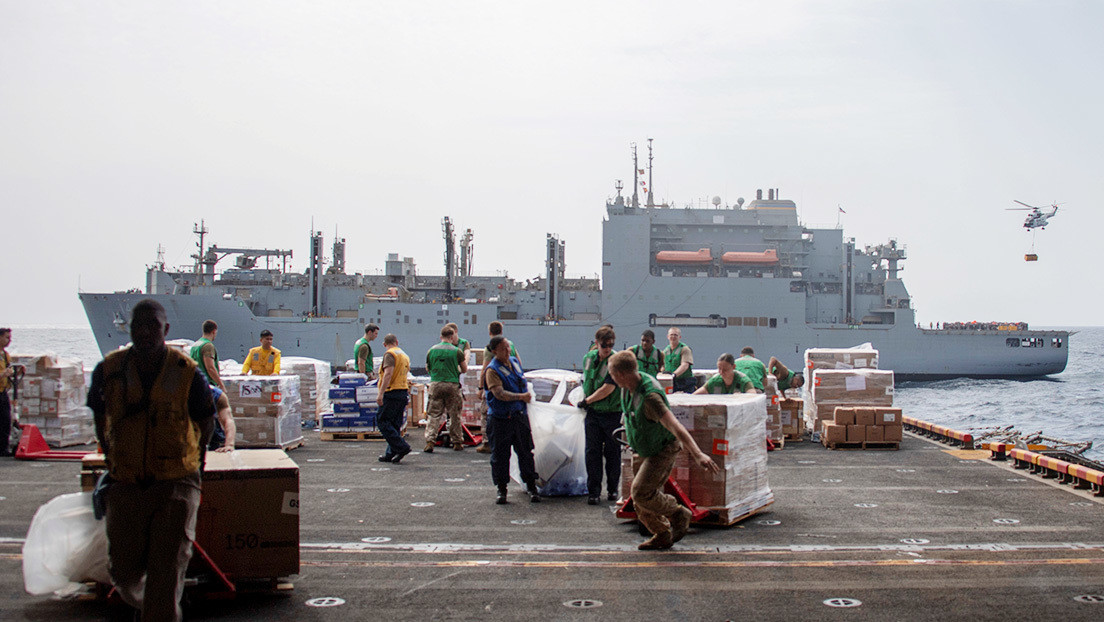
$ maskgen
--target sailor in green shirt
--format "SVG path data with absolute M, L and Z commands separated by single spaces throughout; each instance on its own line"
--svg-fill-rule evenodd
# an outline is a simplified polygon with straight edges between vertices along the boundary
M 722 394 L 745 393 L 760 393 L 755 389 L 751 380 L 744 374 L 735 370 L 734 365 L 735 360 L 732 354 L 724 353 L 717 361 L 718 373 L 709 378 L 704 385 L 695 391 L 696 394 Z
M 615 394 L 617 388 L 608 371 L 608 363 L 615 345 L 615 333 L 613 329 L 603 326 L 596 331 L 594 339 L 598 349 L 588 351 L 583 362 L 583 390 L 586 397 L 579 405 L 587 411 L 584 422 L 585 438 L 585 464 L 587 473 L 588 505 L 598 505 L 603 477 L 603 459 L 605 464 L 607 498 L 612 501 L 617 499 L 621 468 L 620 457 L 621 446 L 613 434 L 621 424 L 621 410 L 619 396 Z
M 789 369 L 776 358 L 772 356 L 769 360 L 767 368 L 771 374 L 777 378 L 779 391 L 785 399 L 785 390 L 792 388 L 797 389 L 803 386 L 804 382 L 804 375 Z
M 755 387 L 761 392 L 764 390 L 764 382 L 766 374 L 766 366 L 759 360 L 754 357 L 754 350 L 750 347 L 744 347 L 741 351 L 741 357 L 735 361 L 735 368 L 750 378 Z
M 633 352 L 637 359 L 638 365 L 638 371 L 645 373 L 654 377 L 663 369 L 663 357 L 659 349 L 654 346 L 655 342 L 655 335 L 653 331 L 649 329 L 642 332 L 640 344 L 630 347 L 629 350 Z
M 664 371 L 673 375 L 673 389 L 677 392 L 693 393 L 697 388 L 697 382 L 692 372 L 693 356 L 690 347 L 681 342 L 681 330 L 676 327 L 671 327 L 668 332 L 669 346 L 663 349 L 662 353 L 664 358 Z
M 425 432 L 425 453 L 432 453 L 446 412 L 448 419 L 448 431 L 453 449 L 458 451 L 463 449 L 463 430 L 460 417 L 463 404 L 460 380 L 460 374 L 467 372 L 467 358 L 464 352 L 457 346 L 458 338 L 454 329 L 447 325 L 440 330 L 442 341 L 429 349 L 426 356 L 426 367 L 430 376 L 430 381 L 426 414 L 427 418 Z
M 610 357 L 609 372 L 620 389 L 619 394 L 628 443 L 634 453 L 642 459 L 633 480 L 630 492 L 639 521 L 654 535 L 637 547 L 642 550 L 668 549 L 687 534 L 692 513 L 663 490 L 672 470 L 675 459 L 684 446 L 689 451 L 693 462 L 699 467 L 715 473 L 721 470 L 710 456 L 702 452 L 689 433 L 675 418 L 671 412 L 663 388 L 654 377 L 638 372 L 635 355 L 629 351 L 622 351 Z
M 365 326 L 364 336 L 355 343 L 353 354 L 354 365 L 357 372 L 366 374 L 369 380 L 373 379 L 376 375 L 373 369 L 373 354 L 370 342 L 378 336 L 379 326 L 373 323 L 371 323 Z
M 217 335 L 218 328 L 217 323 L 212 320 L 206 320 L 202 326 L 203 336 L 192 347 L 190 351 L 190 357 L 196 362 L 199 369 L 207 379 L 209 384 L 220 388 L 225 393 L 226 388 L 220 376 L 218 354 L 213 342 Z
M 449 323 L 444 326 L 451 328 L 456 333 L 457 341 L 457 346 L 463 353 L 466 359 L 469 355 L 471 350 L 470 342 L 467 340 L 459 336 L 459 329 L 457 324 L 453 323 Z M 489 360 L 485 362 L 489 364 Z

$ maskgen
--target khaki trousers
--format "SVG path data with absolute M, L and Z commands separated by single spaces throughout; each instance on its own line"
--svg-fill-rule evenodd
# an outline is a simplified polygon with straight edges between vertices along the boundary
M 674 440 L 666 445 L 658 454 L 642 459 L 636 472 L 631 487 L 631 496 L 639 520 L 652 534 L 657 535 L 671 532 L 669 518 L 680 511 L 681 506 L 674 497 L 664 492 L 664 487 L 671 473 L 675 459 L 682 448 L 680 441 Z
M 183 592 L 185 572 L 191 557 L 200 497 L 200 475 L 196 473 L 181 479 L 156 482 L 144 489 L 136 484 L 116 482 L 109 487 L 105 498 L 106 504 L 105 526 L 108 539 L 110 576 L 123 601 L 141 611 L 141 619 L 149 621 L 180 621 L 182 616 L 180 601 Z
M 455 383 L 439 382 L 432 382 L 429 387 L 426 417 L 425 440 L 429 442 L 436 442 L 443 418 L 447 413 L 448 421 L 448 430 L 452 443 L 463 443 L 463 434 L 460 415 L 463 404 L 463 399 L 460 385 Z

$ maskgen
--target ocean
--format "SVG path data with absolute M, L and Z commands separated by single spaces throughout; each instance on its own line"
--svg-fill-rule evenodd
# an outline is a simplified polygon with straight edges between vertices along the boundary
M 1104 387 L 1100 381 L 1104 371 L 1104 327 L 1070 328 L 1077 333 L 1069 338 L 1069 362 L 1064 373 L 1045 378 L 1029 380 L 983 380 L 961 379 L 926 382 L 901 382 L 895 388 L 895 405 L 900 406 L 907 415 L 964 431 L 976 428 L 1012 426 L 1024 433 L 1041 432 L 1045 435 L 1073 442 L 1093 441 L 1098 444 L 1083 454 L 1089 458 L 1104 462 Z M 51 352 L 63 357 L 80 359 L 89 371 L 102 358 L 88 326 L 39 326 L 13 326 L 13 341 L 8 352 Z

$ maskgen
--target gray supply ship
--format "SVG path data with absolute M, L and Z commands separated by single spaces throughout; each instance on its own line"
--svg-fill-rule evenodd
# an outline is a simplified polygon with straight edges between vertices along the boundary
M 335 240 L 327 267 L 321 232 L 311 233 L 308 269 L 300 274 L 285 269 L 292 250 L 206 247 L 206 228 L 198 225 L 199 251 L 189 269 L 169 270 L 161 261 L 147 268 L 146 291 L 79 294 L 101 352 L 107 353 L 130 341 L 127 323 L 134 303 L 152 297 L 166 306 L 173 338 L 197 339 L 204 319 L 217 321 L 219 357 L 241 360 L 267 327 L 284 355 L 308 356 L 344 366 L 366 323 L 378 323 L 382 333 L 395 333 L 416 367 L 444 324 L 453 321 L 476 347 L 485 344 L 488 323 L 499 319 L 518 348 L 526 368 L 578 368 L 599 324 L 613 324 L 621 348 L 637 343 L 643 329 L 653 329 L 662 348 L 667 327 L 680 326 L 683 342 L 693 347 L 697 367 L 713 367 L 718 356 L 750 345 L 764 362 L 770 355 L 800 369 L 805 348 L 848 347 L 867 342 L 880 351 L 880 367 L 895 370 L 898 379 L 933 379 L 953 377 L 1035 377 L 1062 372 L 1067 363 L 1069 331 L 1029 330 L 1025 323 L 955 323 L 935 329 L 919 328 L 907 289 L 899 275 L 907 250 L 895 241 L 861 248 L 839 228 L 807 228 L 799 222 L 795 203 L 773 189 L 757 191 L 755 200 L 726 207 L 715 197 L 713 209 L 676 208 L 653 204 L 652 193 L 642 202 L 635 181 L 631 198 L 618 195 L 606 203 L 601 278 L 565 278 L 564 243 L 553 234 L 546 235 L 546 270 L 539 278 L 521 283 L 507 276 L 480 276 L 472 272 L 473 234 L 466 229 L 457 245 L 452 221 L 444 218 L 445 275 L 420 275 L 413 258 L 390 254 L 383 275 L 346 273 L 344 239 Z M 234 267 L 219 270 L 219 262 L 234 255 Z

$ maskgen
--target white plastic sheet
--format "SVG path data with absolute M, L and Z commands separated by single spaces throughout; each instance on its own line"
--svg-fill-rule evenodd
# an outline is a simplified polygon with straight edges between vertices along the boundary
M 584 412 L 574 407 L 533 401 L 527 407 L 535 447 L 534 458 L 538 479 L 537 483 L 540 494 L 548 496 L 587 495 L 587 481 L 585 458 Z M 515 481 L 522 482 L 516 455 L 511 455 L 510 474 Z
M 94 519 L 91 502 L 91 493 L 75 493 L 58 496 L 40 507 L 32 520 L 23 549 L 23 570 L 25 590 L 32 595 L 44 595 L 59 591 L 71 591 L 79 587 L 76 583 L 91 580 L 111 585 L 108 569 L 108 548 L 104 522 Z

